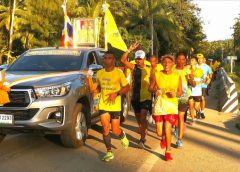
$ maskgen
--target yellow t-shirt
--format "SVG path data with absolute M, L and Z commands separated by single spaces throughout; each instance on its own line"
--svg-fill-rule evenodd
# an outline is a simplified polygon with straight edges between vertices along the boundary
M 150 82 L 150 71 L 151 73 L 150 67 L 146 66 L 146 65 L 142 68 L 138 68 L 135 64 L 135 67 L 132 72 L 132 100 L 137 101 L 143 102 L 143 101 L 147 100 L 151 100 L 151 94 L 148 90 L 148 89 Z
M 191 74 L 191 70 L 189 68 L 185 67 L 182 70 L 175 68 L 174 72 L 175 72 L 181 77 L 182 83 L 182 87 L 183 93 L 181 97 L 180 96 L 179 101 L 185 102 L 186 103 L 188 99 L 188 98 L 190 95 L 190 90 L 188 86 L 188 82 L 186 77 Z
M 169 98 L 167 97 L 166 93 L 169 92 L 173 92 L 177 93 L 180 76 L 175 72 L 171 72 L 173 73 L 167 75 L 162 72 L 159 72 L 155 74 L 157 88 L 161 93 L 156 99 L 154 106 L 154 110 L 152 114 L 157 115 L 178 114 L 178 101 L 177 97 Z
M 121 87 L 123 87 L 127 85 L 128 83 L 122 71 L 116 68 L 114 68 L 114 70 L 110 72 L 108 72 L 104 69 L 101 69 L 101 70 L 97 72 L 97 77 L 96 75 L 97 80 L 97 84 L 100 86 L 101 90 L 100 95 L 99 110 L 112 111 L 121 111 L 121 96 L 117 96 L 114 104 L 110 104 L 106 101 L 108 97 L 108 94 L 120 91 Z
M 157 64 L 156 68 L 154 69 L 154 73 L 159 72 L 163 70 L 163 68 L 162 64 L 158 63 L 160 64 Z

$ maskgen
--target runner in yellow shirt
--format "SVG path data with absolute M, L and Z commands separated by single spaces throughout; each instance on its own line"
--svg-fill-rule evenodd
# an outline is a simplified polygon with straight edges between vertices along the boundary
M 190 91 L 188 87 L 188 78 L 187 80 L 188 75 L 192 72 L 186 66 L 186 57 L 184 53 L 178 53 L 176 57 L 176 68 L 173 70 L 180 75 L 182 82 L 182 86 L 183 94 L 178 99 L 179 102 L 178 107 L 178 126 L 176 129 L 176 134 L 178 138 L 177 142 L 176 143 L 177 147 L 180 148 L 183 146 L 182 143 L 183 134 L 184 128 L 184 115 L 188 108 L 188 99 L 190 95 Z
M 163 67 L 161 63 L 159 63 L 158 58 L 157 56 L 153 55 L 150 57 L 151 70 L 150 79 L 150 81 L 153 76 L 154 76 L 155 72 L 159 72 L 163 70 Z
M 138 48 L 139 45 L 140 44 L 136 43 L 131 45 L 127 52 L 124 53 L 121 59 L 122 63 L 124 64 L 126 68 L 130 69 L 132 74 L 132 89 L 131 104 L 134 110 L 135 116 L 140 129 L 141 139 L 140 137 L 139 144 L 138 143 L 139 148 L 145 148 L 144 143 L 145 145 L 146 139 L 145 140 L 147 125 L 147 120 L 146 118 L 148 111 L 151 113 L 152 102 L 151 101 L 151 94 L 148 90 L 150 75 L 150 66 L 145 65 L 144 60 L 145 62 L 145 52 L 142 50 L 137 50 L 135 53 L 135 60 L 136 64 L 134 64 L 130 63 L 127 59 L 130 52 Z
M 97 72 L 97 87 L 93 84 L 89 84 L 90 88 L 92 86 L 94 87 L 89 89 L 93 92 L 97 92 L 93 89 L 96 88 L 100 94 L 99 111 L 102 127 L 103 125 L 103 138 L 107 151 L 106 155 L 101 160 L 108 161 L 114 158 L 114 156 L 111 150 L 110 123 L 111 125 L 113 134 L 118 135 L 121 139 L 122 145 L 127 149 L 129 142 L 124 131 L 120 127 L 120 122 L 121 100 L 121 95 L 125 94 L 130 88 L 130 87 L 122 71 L 114 67 L 115 59 L 113 53 L 107 51 L 104 56 L 104 64 L 105 68 Z M 89 83 L 93 83 L 90 80 Z M 91 77 L 88 78 L 91 79 Z
M 158 136 L 162 137 L 162 139 L 160 143 L 161 148 L 165 148 L 166 147 L 165 157 L 166 161 L 172 160 L 171 153 L 170 155 L 171 143 L 171 131 L 172 127 L 176 122 L 178 118 L 178 97 L 182 95 L 182 84 L 181 77 L 175 72 L 173 72 L 174 61 L 174 57 L 170 55 L 166 55 L 162 57 L 162 62 L 164 69 L 163 71 L 155 73 L 155 77 L 153 77 L 149 87 L 149 91 L 154 92 L 156 95 L 156 99 L 154 104 L 153 117 L 155 121 L 156 125 L 156 131 Z M 164 129 L 165 138 L 164 138 L 162 130 Z

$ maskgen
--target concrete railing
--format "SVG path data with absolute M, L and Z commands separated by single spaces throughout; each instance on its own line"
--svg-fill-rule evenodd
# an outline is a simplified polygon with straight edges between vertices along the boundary
M 238 113 L 238 92 L 236 88 L 235 83 L 228 75 L 224 69 L 224 68 L 221 67 L 219 70 L 219 77 L 218 77 L 220 80 L 220 89 L 219 100 L 220 98 L 219 105 L 219 111 L 229 113 Z

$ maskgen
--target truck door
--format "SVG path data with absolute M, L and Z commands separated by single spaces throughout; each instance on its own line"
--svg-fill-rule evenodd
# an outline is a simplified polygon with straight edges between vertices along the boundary
M 97 94 L 93 96 L 90 93 L 90 98 L 89 96 L 91 107 L 91 114 L 94 116 L 98 115 L 98 107 L 100 96 L 100 94 Z M 89 52 L 87 60 L 87 68 L 90 69 L 88 68 L 92 65 L 99 65 L 99 60 L 98 62 L 97 56 L 95 51 L 90 51 L 92 52 Z M 97 70 L 95 69 L 93 70 L 93 74 L 92 78 L 94 83 L 96 83 L 96 76 Z

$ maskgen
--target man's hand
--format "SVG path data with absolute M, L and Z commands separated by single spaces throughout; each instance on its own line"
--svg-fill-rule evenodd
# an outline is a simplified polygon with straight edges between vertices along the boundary
M 168 98 L 172 98 L 176 97 L 176 93 L 174 92 L 166 92 L 166 94 Z
M 87 72 L 87 77 L 91 76 L 92 77 L 94 73 L 90 68 Z
M 115 100 L 118 95 L 116 95 L 118 94 L 114 92 L 114 93 L 107 94 L 106 96 L 108 96 L 107 101 L 106 99 L 107 103 L 111 104 L 110 105 L 115 103 Z
M 135 50 L 139 45 L 140 44 L 136 42 L 132 44 L 131 45 L 128 50 L 131 51 Z

